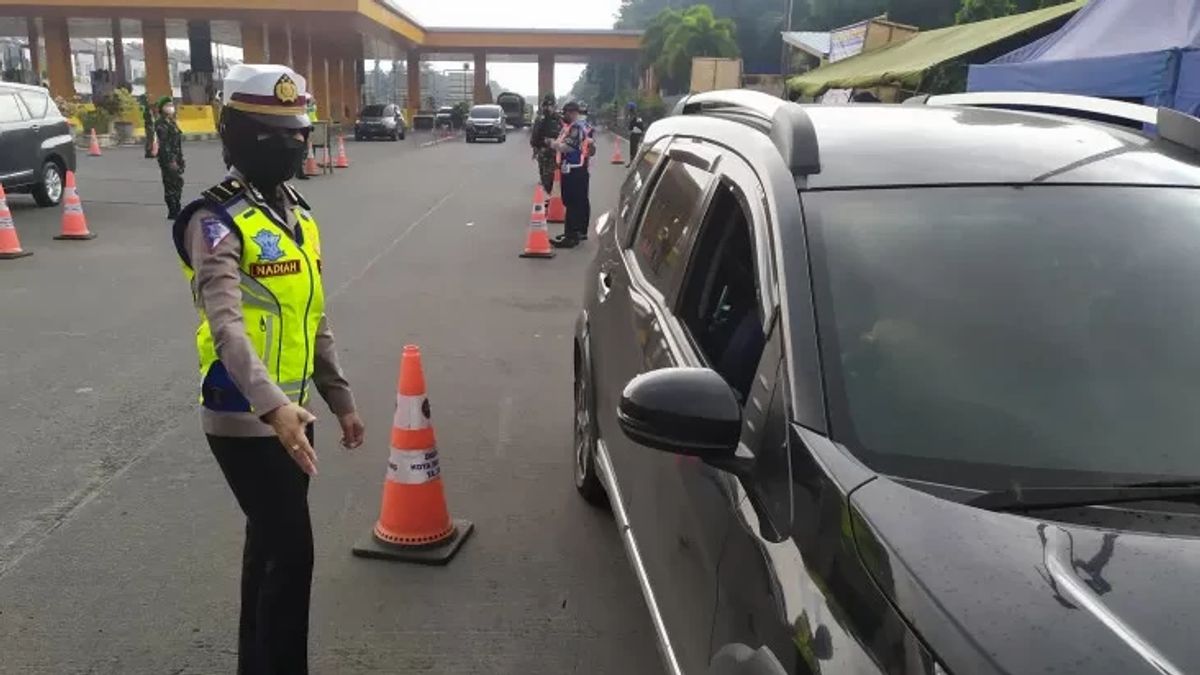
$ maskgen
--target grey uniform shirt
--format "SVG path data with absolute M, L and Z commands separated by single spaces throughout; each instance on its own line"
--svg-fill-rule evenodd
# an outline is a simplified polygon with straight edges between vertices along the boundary
M 217 436 L 250 437 L 273 436 L 275 431 L 258 417 L 288 403 L 289 399 L 271 378 L 247 335 L 242 314 L 242 295 L 239 287 L 242 247 L 241 240 L 233 230 L 213 244 L 207 237 L 201 224 L 202 219 L 216 217 L 212 211 L 201 208 L 190 218 L 184 237 L 184 244 L 195 272 L 193 288 L 196 299 L 208 318 L 217 354 L 234 383 L 249 402 L 254 412 L 220 412 L 201 407 L 201 419 L 204 433 Z M 355 411 L 354 398 L 338 362 L 333 335 L 327 316 L 321 316 L 316 338 L 312 382 L 335 416 Z M 288 230 L 297 232 L 297 223 L 290 199 L 283 193 Z M 261 208 L 271 208 L 255 201 Z

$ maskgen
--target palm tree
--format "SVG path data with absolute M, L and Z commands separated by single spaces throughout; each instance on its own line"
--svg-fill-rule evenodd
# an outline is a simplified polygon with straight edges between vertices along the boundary
M 655 66 L 672 83 L 686 82 L 690 75 L 691 64 L 694 57 L 734 58 L 740 54 L 736 39 L 736 25 L 731 19 L 717 19 L 708 5 L 693 5 L 682 12 L 676 20 L 672 19 L 664 22 L 665 38 Z

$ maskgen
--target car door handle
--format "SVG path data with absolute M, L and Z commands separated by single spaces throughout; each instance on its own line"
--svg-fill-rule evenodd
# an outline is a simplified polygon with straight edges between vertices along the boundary
M 610 272 L 606 271 L 601 271 L 598 276 L 598 281 L 597 294 L 599 302 L 604 302 L 611 292 L 612 286 L 612 276 Z

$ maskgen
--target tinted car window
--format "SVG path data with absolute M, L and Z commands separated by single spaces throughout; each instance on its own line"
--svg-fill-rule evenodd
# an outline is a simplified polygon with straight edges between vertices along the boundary
M 1195 449 L 1200 443 L 1200 314 L 1200 191 L 1190 189 L 1045 186 L 815 193 L 803 196 L 812 240 L 818 315 L 833 431 L 880 471 L 998 489 L 1017 484 L 1064 484 L 1146 480 L 1200 475 Z
M 6 123 L 22 121 L 23 117 L 20 107 L 15 94 L 0 92 L 0 123 Z
M 363 117 L 385 117 L 384 106 L 378 105 L 370 105 L 365 107 L 364 107 L 360 116 Z
M 27 110 L 33 119 L 41 119 L 46 117 L 49 103 L 48 97 L 44 94 L 32 92 L 20 92 L 19 96 L 25 104 Z
M 477 107 L 470 110 L 470 117 L 478 119 L 498 119 L 501 113 L 500 109 L 488 107 Z
M 642 150 L 636 165 L 628 174 L 621 190 L 619 213 L 621 222 L 626 223 L 631 222 L 635 215 L 633 211 L 639 201 L 641 194 L 661 156 L 665 143 L 661 138 L 659 141 Z
M 686 261 L 684 248 L 690 228 L 695 227 L 696 213 L 713 175 L 692 166 L 678 161 L 670 161 L 656 186 L 646 209 L 634 246 L 634 251 L 643 275 L 661 292 L 665 293 L 673 276 Z

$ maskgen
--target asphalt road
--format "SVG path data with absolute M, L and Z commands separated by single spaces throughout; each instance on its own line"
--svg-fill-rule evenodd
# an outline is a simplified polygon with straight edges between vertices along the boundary
M 571 484 L 571 335 L 592 243 L 548 261 L 520 259 L 535 173 L 524 135 L 514 133 L 507 144 L 348 143 L 352 168 L 300 184 L 322 223 L 327 293 L 340 352 L 368 428 L 367 447 L 349 454 L 336 445 L 336 424 L 324 409 L 317 432 L 321 474 L 313 483 L 310 499 L 317 542 L 310 650 L 313 673 L 641 674 L 661 672 L 645 607 L 609 514 L 585 506 Z M 0 266 L 0 674 L 213 674 L 234 672 L 242 518 L 203 439 L 195 412 L 194 312 L 169 237 L 156 166 L 137 149 L 109 149 L 102 158 L 80 157 L 79 187 L 95 241 L 55 242 L 59 211 L 36 209 L 28 197 L 9 197 L 22 243 L 36 255 Z M 429 568 L 353 558 L 349 548 L 367 534 L 377 515 L 400 349 L 409 342 L 421 345 L 451 513 L 474 521 L 478 529 L 448 568 Z M 216 144 L 187 144 L 189 195 L 220 180 L 223 170 Z M 594 213 L 612 206 L 622 173 L 604 162 L 592 181 Z

